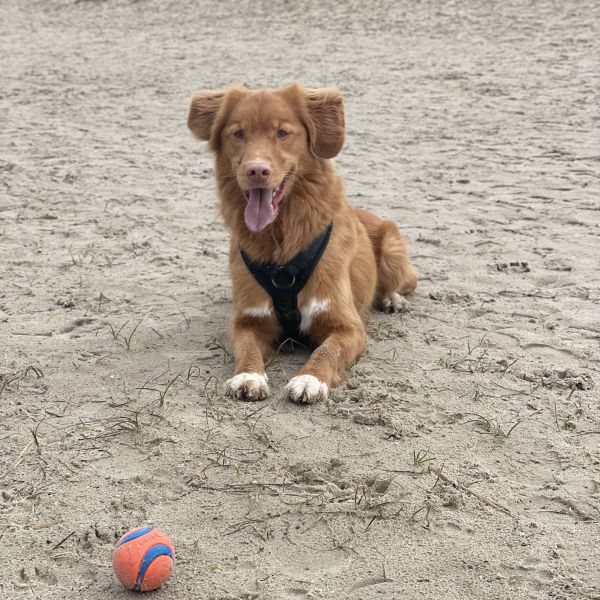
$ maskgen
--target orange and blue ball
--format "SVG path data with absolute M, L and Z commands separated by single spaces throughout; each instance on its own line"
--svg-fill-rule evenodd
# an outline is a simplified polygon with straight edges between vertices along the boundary
M 124 587 L 130 590 L 143 592 L 157 589 L 171 577 L 174 568 L 175 554 L 173 543 L 162 531 L 151 527 L 144 527 L 131 530 L 121 537 L 118 541 L 112 555 L 113 568 L 118 579 Z

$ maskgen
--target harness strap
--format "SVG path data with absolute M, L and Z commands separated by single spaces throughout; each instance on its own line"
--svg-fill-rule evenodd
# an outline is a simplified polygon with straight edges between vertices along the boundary
M 302 250 L 287 263 L 283 265 L 253 261 L 240 247 L 241 255 L 249 271 L 257 281 L 267 292 L 271 296 L 276 316 L 283 329 L 284 339 L 291 338 L 305 344 L 307 338 L 300 330 L 301 317 L 298 305 L 298 295 L 306 284 L 327 247 L 331 234 L 333 222 L 311 242 L 309 246 Z

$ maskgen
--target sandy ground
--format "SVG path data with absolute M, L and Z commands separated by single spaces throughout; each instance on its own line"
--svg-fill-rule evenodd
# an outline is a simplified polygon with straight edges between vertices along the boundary
M 152 598 L 232 600 L 371 599 L 600 599 L 600 182 L 599 90 L 600 8 L 598 2 L 293 2 L 32 1 L 2 0 L 0 28 L 0 598 L 89 599 L 129 598 L 111 574 L 110 553 L 116 538 L 128 528 L 150 523 L 170 533 L 179 554 L 176 576 Z M 268 368 L 275 393 L 268 403 L 249 405 L 223 398 L 222 385 L 233 369 L 225 335 L 230 299 L 226 262 L 227 234 L 218 217 L 211 156 L 185 129 L 187 105 L 193 91 L 239 82 L 255 87 L 283 85 L 297 78 L 310 86 L 338 84 L 346 96 L 348 143 L 337 161 L 352 201 L 397 221 L 408 238 L 421 283 L 405 316 L 372 315 L 367 353 L 325 404 L 302 408 L 281 400 L 282 387 L 307 357 L 283 353 Z

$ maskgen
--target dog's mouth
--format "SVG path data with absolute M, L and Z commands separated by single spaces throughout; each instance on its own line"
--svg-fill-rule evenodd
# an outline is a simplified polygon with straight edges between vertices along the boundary
M 254 233 L 259 232 L 271 223 L 277 216 L 279 205 L 282 201 L 289 190 L 292 180 L 292 174 L 290 171 L 283 179 L 277 187 L 273 188 L 254 187 L 244 191 L 247 203 L 245 211 L 245 222 L 249 230 Z

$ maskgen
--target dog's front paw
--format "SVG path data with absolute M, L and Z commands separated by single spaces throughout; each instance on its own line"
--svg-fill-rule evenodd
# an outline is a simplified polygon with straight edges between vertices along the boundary
M 293 402 L 309 404 L 325 400 L 328 395 L 328 386 L 312 375 L 300 375 L 291 379 L 286 388 L 287 397 Z
M 239 373 L 225 383 L 225 391 L 228 396 L 234 397 L 244 401 L 255 401 L 265 399 L 269 394 L 268 379 L 266 374 L 255 373 Z
M 405 312 L 409 309 L 410 305 L 407 299 L 403 296 L 397 292 L 393 292 L 390 296 L 387 297 L 382 300 L 382 310 L 387 313 Z

